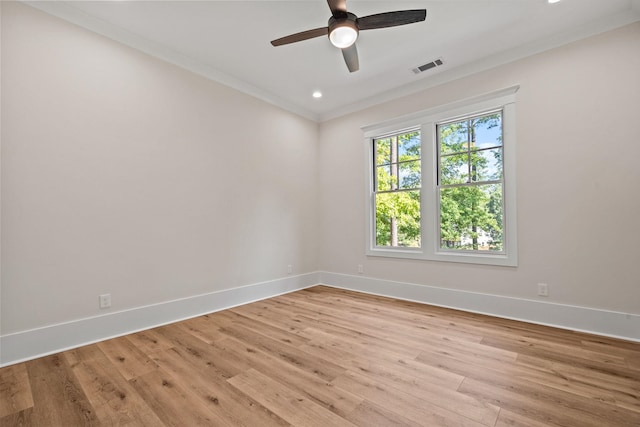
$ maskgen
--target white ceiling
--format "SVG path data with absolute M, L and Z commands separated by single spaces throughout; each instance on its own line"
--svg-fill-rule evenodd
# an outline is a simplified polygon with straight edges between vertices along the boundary
M 326 26 L 330 13 L 325 0 L 253 1 L 64 1 L 24 2 L 40 9 L 314 120 L 321 121 L 548 49 L 566 43 L 640 20 L 640 0 L 566 0 L 550 5 L 546 0 L 397 0 L 391 1 L 347 0 L 347 10 L 361 16 L 395 10 L 427 8 L 427 21 L 410 25 L 361 32 L 357 44 L 361 69 L 353 74 L 348 72 L 339 49 L 333 47 L 327 38 L 321 37 L 275 48 L 268 42 L 274 39 L 308 29 Z M 417 75 L 410 71 L 415 67 L 441 57 L 445 65 Z M 311 97 L 313 90 L 321 90 L 324 95 L 320 100 Z

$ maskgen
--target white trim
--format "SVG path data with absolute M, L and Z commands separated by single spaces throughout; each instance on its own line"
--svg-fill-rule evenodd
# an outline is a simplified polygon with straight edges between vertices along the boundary
M 313 272 L 249 285 L 141 307 L 89 318 L 81 319 L 0 336 L 0 347 L 4 351 L 0 355 L 0 367 L 6 366 L 108 339 L 113 338 L 226 309 L 314 286 L 318 283 L 318 273 Z
M 515 113 L 516 93 L 519 89 L 519 85 L 512 86 L 449 103 L 363 127 L 367 153 L 365 157 L 368 187 L 366 193 L 366 241 L 365 255 L 372 256 L 465 263 L 513 267 L 517 266 L 518 258 L 517 254 L 516 169 L 516 144 Z M 436 123 L 474 115 L 497 109 L 502 111 L 504 163 L 503 198 L 505 252 L 497 254 L 491 253 L 442 251 L 439 246 L 439 215 L 437 177 L 437 144 Z M 374 140 L 382 135 L 401 132 L 406 129 L 413 129 L 420 126 L 422 171 L 421 202 L 422 248 L 377 247 L 374 226 L 375 206 L 373 188 L 374 171 L 373 150 Z
M 425 187 L 431 189 L 430 200 L 435 200 L 435 209 L 425 210 L 428 222 L 427 230 L 429 233 L 428 237 L 433 244 L 427 248 L 426 258 L 431 260 L 507 266 L 515 267 L 518 263 L 517 239 L 516 166 L 516 127 L 515 100 L 514 95 L 500 96 L 498 104 L 502 105 L 502 121 L 504 142 L 503 147 L 504 174 L 503 187 L 503 218 L 504 252 L 500 254 L 486 254 L 475 252 L 470 253 L 447 251 L 441 250 L 438 244 L 439 238 L 437 234 L 440 211 L 437 183 L 435 168 L 431 168 L 433 172 L 425 180 Z M 437 165 L 437 145 L 434 138 L 431 142 L 433 150 L 429 152 L 433 157 L 429 159 L 431 165 Z M 473 106 L 472 110 L 480 111 L 479 107 L 486 110 L 490 110 L 491 101 L 487 101 Z M 435 122 L 431 127 L 433 131 L 430 137 L 435 138 Z M 467 114 L 469 117 L 475 113 Z
M 413 128 L 423 121 L 437 121 L 442 120 L 459 115 L 466 115 L 470 107 L 475 107 L 475 110 L 480 111 L 487 109 L 496 104 L 506 104 L 513 101 L 513 97 L 518 91 L 520 86 L 516 84 L 508 87 L 476 95 L 429 108 L 412 113 L 397 117 L 381 122 L 361 127 L 364 133 L 365 137 L 371 137 L 387 133 L 392 133 L 398 129 Z
M 372 107 L 439 86 L 476 74 L 489 70 L 553 49 L 637 22 L 640 18 L 640 0 L 632 0 L 633 4 L 631 8 L 597 21 L 586 23 L 576 28 L 538 40 L 467 63 L 446 70 L 437 74 L 411 82 L 342 107 L 333 108 L 330 112 L 320 113 L 319 122 L 324 122 Z
M 569 30 L 561 34 L 557 34 L 504 51 L 473 62 L 461 65 L 441 73 L 403 85 L 365 99 L 324 112 L 317 112 L 256 87 L 204 64 L 185 55 L 150 41 L 107 22 L 95 18 L 63 2 L 22 0 L 23 3 L 102 35 L 188 70 L 301 116 L 320 123 L 409 95 L 531 56 L 564 45 L 628 25 L 640 19 L 640 0 L 633 0 L 630 8 L 619 13 L 594 22 L 590 22 Z
M 2 130 L 2 115 L 1 106 L 2 102 L 0 102 L 0 164 L 1 166 L 2 152 Z M 2 31 L 0 31 L 0 82 L 2 81 L 1 75 L 2 65 L 2 55 L 1 53 L 2 39 L 1 35 Z M 2 318 L 1 314 L 2 300 L 2 289 L 1 278 L 0 281 L 0 320 Z M 1 28 L 2 16 L 2 3 L 0 0 L 0 26 Z M 0 84 L 0 101 L 2 98 L 2 88 L 1 82 Z M 0 208 L 2 205 L 2 193 L 0 190 Z M 2 342 L 0 339 L 0 356 L 2 353 Z M 1 261 L 0 264 L 0 278 L 2 277 L 1 270 Z M 0 242 L 1 238 L 2 230 L 0 226 Z M 0 224 L 2 223 L 1 218 L 1 208 L 0 211 Z M 0 321 L 0 335 L 1 333 L 1 320 Z M 2 259 L 1 252 L 0 254 L 0 262 Z M 0 166 L 0 177 L 2 176 Z M 0 189 L 2 187 L 0 184 Z M 1 364 L 1 358 L 0 361 Z
M 640 315 L 599 309 L 504 296 L 486 294 L 460 290 L 367 277 L 325 272 L 319 272 L 321 284 L 328 286 L 376 295 L 411 301 L 503 318 L 615 338 L 640 342 Z
M 640 342 L 640 315 L 518 298 L 487 294 L 367 277 L 320 271 L 215 292 L 90 318 L 82 319 L 1 336 L 0 341 L 3 350 L 0 367 L 7 366 L 74 348 L 203 315 L 322 284 L 327 286 L 482 314 L 492 316 L 633 341 Z

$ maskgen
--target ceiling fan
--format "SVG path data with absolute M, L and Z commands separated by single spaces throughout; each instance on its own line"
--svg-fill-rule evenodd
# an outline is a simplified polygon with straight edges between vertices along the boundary
M 346 65 L 350 72 L 356 72 L 359 68 L 359 61 L 355 42 L 358 36 L 359 31 L 404 25 L 426 20 L 426 9 L 394 11 L 370 15 L 360 18 L 346 10 L 346 0 L 326 0 L 332 14 L 328 21 L 328 26 L 309 30 L 297 33 L 271 41 L 272 46 L 279 46 L 297 42 L 321 36 L 327 35 L 333 45 L 341 49 Z

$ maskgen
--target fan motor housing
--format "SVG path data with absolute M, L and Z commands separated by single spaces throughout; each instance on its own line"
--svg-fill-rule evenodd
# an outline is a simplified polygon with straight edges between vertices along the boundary
M 328 35 L 330 36 L 334 29 L 341 27 L 349 27 L 353 28 L 357 32 L 359 32 L 359 29 L 357 25 L 357 17 L 354 13 L 346 12 L 344 17 L 337 17 L 331 16 L 328 21 Z

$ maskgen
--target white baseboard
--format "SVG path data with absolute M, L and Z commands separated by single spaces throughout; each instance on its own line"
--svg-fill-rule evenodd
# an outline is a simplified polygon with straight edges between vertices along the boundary
M 320 282 L 328 286 L 444 307 L 560 328 L 633 341 L 640 342 L 640 315 L 524 299 L 465 291 L 358 276 L 326 272 L 320 272 Z
M 89 344 L 221 310 L 314 286 L 319 282 L 319 274 L 314 272 L 264 282 L 166 302 L 48 326 L 6 335 L 0 337 L 0 367 L 9 365 Z
M 241 305 L 321 284 L 328 286 L 494 316 L 628 340 L 640 343 L 640 315 L 479 293 L 358 276 L 326 272 L 314 272 L 191 297 L 73 321 L 0 336 L 0 367 L 17 363 L 85 345 Z

